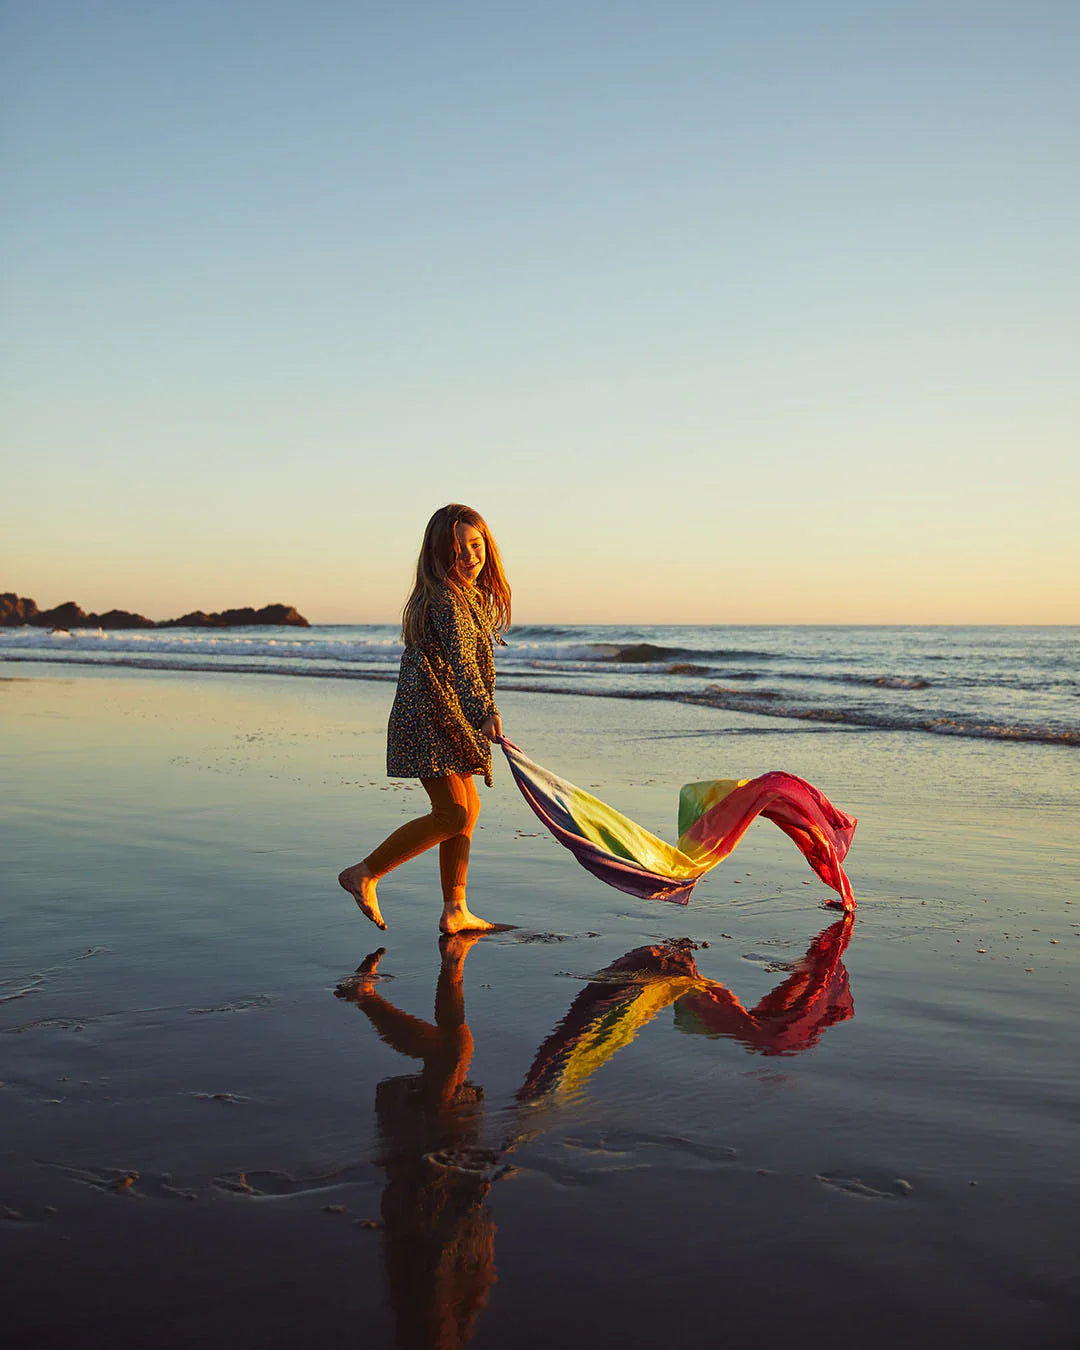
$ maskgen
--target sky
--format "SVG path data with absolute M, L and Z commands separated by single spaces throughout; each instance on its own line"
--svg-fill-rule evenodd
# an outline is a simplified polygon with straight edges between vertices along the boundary
M 393 622 L 401 612 L 427 517 L 449 500 L 480 509 L 501 545 L 519 623 L 1080 623 L 1080 230 L 1080 10 L 1072 0 L 621 0 L 340 2 L 325 0 L 6 0 L 0 23 L 3 290 L 0 591 L 166 618 L 193 609 L 289 602 L 314 622 Z

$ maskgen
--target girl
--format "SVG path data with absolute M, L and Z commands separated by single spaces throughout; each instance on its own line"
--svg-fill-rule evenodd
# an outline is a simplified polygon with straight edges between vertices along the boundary
M 465 899 L 470 842 L 481 804 L 472 776 L 480 773 L 491 786 L 491 743 L 502 736 L 502 723 L 493 699 L 495 676 L 492 644 L 510 623 L 511 596 L 494 539 L 480 514 L 465 505 L 451 504 L 438 510 L 427 523 L 414 584 L 403 613 L 404 652 L 388 728 L 387 771 L 390 777 L 418 777 L 432 802 L 430 814 L 401 826 L 361 862 L 342 870 L 338 882 L 353 895 L 361 911 L 381 929 L 386 929 L 376 894 L 377 881 L 395 867 L 438 843 L 443 906 L 439 927 L 445 933 L 492 929 L 494 925 L 472 914 Z

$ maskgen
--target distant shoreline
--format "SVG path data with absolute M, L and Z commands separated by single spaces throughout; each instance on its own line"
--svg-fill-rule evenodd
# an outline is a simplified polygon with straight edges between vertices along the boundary
M 215 629 L 245 626 L 281 626 L 310 627 L 309 621 L 292 606 L 279 603 L 269 604 L 257 610 L 251 606 L 210 613 L 196 610 L 178 618 L 156 621 L 138 613 L 115 609 L 99 614 L 85 612 L 75 601 L 68 601 L 42 612 L 32 598 L 19 596 L 14 593 L 2 593 L 0 597 L 0 627 L 17 627 L 25 625 L 69 631 L 73 628 L 128 629 L 156 629 L 182 627 Z

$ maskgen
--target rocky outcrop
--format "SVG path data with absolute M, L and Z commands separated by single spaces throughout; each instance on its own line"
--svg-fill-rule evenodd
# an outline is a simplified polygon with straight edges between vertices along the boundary
M 106 629 L 150 628 L 159 626 L 141 614 L 114 609 L 103 614 L 88 616 L 88 626 Z
M 72 627 L 88 627 L 90 622 L 90 616 L 85 613 L 78 604 L 72 601 L 68 601 L 49 610 L 38 612 L 30 622 L 37 626 L 60 627 L 68 629 Z
M 155 627 L 155 622 L 140 614 L 114 609 L 104 614 L 87 613 L 74 601 L 65 602 L 48 610 L 39 610 L 32 599 L 15 597 L 3 597 L 16 600 L 11 612 L 17 616 L 21 606 L 23 617 L 7 617 L 4 610 L 0 607 L 0 626 L 16 626 L 21 623 L 28 623 L 35 626 L 69 630 L 80 628 L 126 629 Z
M 17 596 L 13 593 L 1 593 L 0 598 L 0 627 L 20 626 L 24 624 L 33 623 L 38 612 L 37 606 L 34 600 Z
M 163 621 L 157 627 L 222 627 L 264 625 L 269 626 L 310 626 L 308 622 L 294 607 L 281 604 L 271 604 L 258 610 L 248 607 L 207 614 L 202 611 L 195 611 L 176 619 Z
M 75 601 L 69 601 L 48 610 L 39 610 L 34 599 L 3 592 L 0 596 L 0 627 L 15 627 L 27 624 L 40 627 L 70 629 L 83 628 L 122 629 L 180 627 L 219 628 L 238 626 L 268 625 L 310 626 L 308 622 L 294 607 L 281 604 L 268 605 L 258 610 L 249 607 L 208 614 L 198 610 L 177 619 L 156 622 L 140 614 L 114 609 L 102 614 L 86 613 Z

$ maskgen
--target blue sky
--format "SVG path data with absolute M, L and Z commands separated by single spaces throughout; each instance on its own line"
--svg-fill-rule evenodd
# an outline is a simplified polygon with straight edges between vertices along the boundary
M 399 612 L 426 516 L 448 499 L 475 504 L 498 533 L 521 621 L 882 622 L 1074 622 L 1080 619 L 1077 322 L 1080 307 L 1077 150 L 1080 11 L 1072 3 L 633 3 L 186 3 L 11 2 L 2 18 L 5 283 L 3 447 L 8 498 L 0 589 L 153 615 L 282 599 L 320 620 L 389 620 Z

